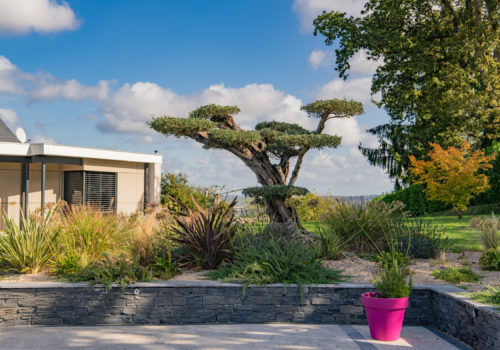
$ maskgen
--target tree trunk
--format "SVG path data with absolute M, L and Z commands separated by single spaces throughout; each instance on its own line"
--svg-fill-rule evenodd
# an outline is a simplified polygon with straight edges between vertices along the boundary
M 295 208 L 287 206 L 284 199 L 278 198 L 270 200 L 266 200 L 266 211 L 270 220 L 269 228 L 285 232 L 286 239 L 301 242 L 313 243 L 316 236 L 308 231 L 303 227 L 297 214 Z M 234 154 L 240 158 L 245 164 L 249 168 L 253 171 L 256 176 L 258 183 L 262 185 L 286 185 L 286 174 L 288 171 L 283 172 L 280 166 L 276 166 L 272 164 L 268 156 L 264 151 L 254 148 L 248 148 L 243 152 L 238 149 L 228 149 Z
M 268 229 L 284 233 L 283 238 L 298 242 L 313 243 L 316 236 L 304 228 L 301 223 L 295 208 L 286 205 L 284 199 L 278 198 L 280 199 L 266 200 L 266 211 L 270 219 Z

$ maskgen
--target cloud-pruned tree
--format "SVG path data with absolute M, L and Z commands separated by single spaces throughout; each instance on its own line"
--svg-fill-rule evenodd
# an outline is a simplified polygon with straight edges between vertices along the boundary
M 332 99 L 330 100 L 319 100 L 301 107 L 310 117 L 317 120 L 316 130 L 311 131 L 292 123 L 268 121 L 258 123 L 253 130 L 242 129 L 233 118 L 240 110 L 237 106 L 222 106 L 213 104 L 202 106 L 190 112 L 187 118 L 166 116 L 155 118 L 149 122 L 150 127 L 166 136 L 185 137 L 200 143 L 207 149 L 223 149 L 237 156 L 255 175 L 260 186 L 246 189 L 245 194 L 258 198 L 265 202 L 271 225 L 280 225 L 289 234 L 291 239 L 298 239 L 306 231 L 301 224 L 294 208 L 285 203 L 285 199 L 293 195 L 299 195 L 307 193 L 306 189 L 294 186 L 299 175 L 306 153 L 312 149 L 337 148 L 341 142 L 341 136 L 322 134 L 329 119 L 352 117 L 363 113 L 362 103 L 343 99 Z M 294 159 L 293 169 L 291 165 Z

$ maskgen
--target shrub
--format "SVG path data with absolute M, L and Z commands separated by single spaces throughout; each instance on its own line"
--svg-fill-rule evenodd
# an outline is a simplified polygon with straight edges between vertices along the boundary
M 347 246 L 347 245 L 342 239 L 335 231 L 327 230 L 317 225 L 316 232 L 319 238 L 316 244 L 317 257 L 321 259 L 330 260 L 337 260 L 341 258 Z
M 24 273 L 37 273 L 47 265 L 52 257 L 54 251 L 58 249 L 57 245 L 58 233 L 50 229 L 49 224 L 53 211 L 51 210 L 44 214 L 37 216 L 29 216 L 26 218 L 22 214 L 19 227 L 4 211 L 3 215 L 4 229 L 4 234 L 0 235 L 0 263 L 8 268 Z
M 435 225 L 430 222 L 425 222 L 421 220 L 406 220 L 391 224 L 390 229 L 390 235 L 396 242 L 400 251 L 406 251 L 409 256 L 413 258 L 422 258 L 424 259 L 437 258 L 441 252 L 451 247 L 452 242 L 445 235 L 445 229 L 441 226 Z
M 210 278 L 226 281 L 241 282 L 246 286 L 250 284 L 269 284 L 273 283 L 298 284 L 303 294 L 305 284 L 314 284 L 337 283 L 344 280 L 339 271 L 326 269 L 318 258 L 313 250 L 302 244 L 295 242 L 284 242 L 280 243 L 273 239 L 265 240 L 258 236 L 242 238 L 238 244 L 238 248 L 231 263 L 224 263 L 220 270 L 214 271 L 209 274 Z
M 197 202 L 200 207 L 208 208 L 214 204 L 217 196 L 213 190 L 209 188 L 202 188 L 191 186 L 188 181 L 187 176 L 181 173 L 177 174 L 170 173 L 162 174 L 161 183 L 161 203 L 166 206 L 170 210 L 178 211 L 182 208 L 176 201 L 180 202 L 192 210 L 197 210 L 193 200 Z
M 469 267 L 465 267 L 457 268 L 453 267 L 449 267 L 441 270 L 435 270 L 431 273 L 434 277 L 451 283 L 470 282 L 477 282 L 481 277 L 473 272 Z
M 451 206 L 438 201 L 427 200 L 424 191 L 423 193 L 424 185 L 416 184 L 403 189 L 382 196 L 380 200 L 389 203 L 396 201 L 399 201 L 405 204 L 405 209 L 408 210 L 411 215 L 415 217 L 439 211 L 443 211 L 449 209 Z
M 160 224 L 160 229 L 156 239 L 153 245 L 153 262 L 152 267 L 156 276 L 162 279 L 169 279 L 182 272 L 181 271 L 178 266 L 177 262 L 173 261 L 173 244 L 172 233 L 170 226 L 172 222 L 172 218 L 163 211 L 156 214 L 157 219 Z
M 484 270 L 500 271 L 500 251 L 496 250 L 488 250 L 484 252 L 483 252 L 482 256 L 481 256 L 479 261 L 480 267 Z
M 499 246 L 498 242 L 499 238 L 498 239 L 499 222 L 498 218 L 492 213 L 491 218 L 485 218 L 475 217 L 470 220 L 469 225 L 474 228 L 478 230 L 479 236 L 483 244 L 485 250 L 496 250 Z
M 197 209 L 196 211 L 190 210 L 187 206 L 180 202 L 176 201 L 185 211 L 181 211 L 173 212 L 176 224 L 172 229 L 174 235 L 173 240 L 179 244 L 187 247 L 187 253 L 180 258 L 187 263 L 198 265 L 206 269 L 214 269 L 221 263 L 228 260 L 231 256 L 233 252 L 232 245 L 232 241 L 237 229 L 234 217 L 234 207 L 237 203 L 235 198 L 228 206 L 222 204 L 218 198 L 213 206 L 204 210 L 193 197 L 193 202 Z
M 385 266 L 382 271 L 382 272 L 374 282 L 374 286 L 376 290 L 380 293 L 381 297 L 386 298 L 403 298 L 409 296 L 412 288 L 412 278 L 411 273 L 407 283 L 406 277 L 407 275 L 406 268 L 398 265 L 394 260 L 393 264 L 389 266 Z
M 123 288 L 125 284 L 132 284 L 138 281 L 149 281 L 153 279 L 153 275 L 150 269 L 143 267 L 136 261 L 131 261 L 123 255 L 113 259 L 107 254 L 103 254 L 102 258 L 96 261 L 90 263 L 75 274 L 67 276 L 71 281 L 88 281 L 91 285 L 100 284 L 104 284 L 107 290 L 111 288 L 113 283 L 120 284 Z
M 329 229 L 340 235 L 344 242 L 349 242 L 349 247 L 358 252 L 364 252 L 378 250 L 382 249 L 385 240 L 385 236 L 389 229 L 391 222 L 402 220 L 405 214 L 403 211 L 404 205 L 400 202 L 386 203 L 382 201 L 374 202 L 350 202 L 337 200 L 332 208 L 323 216 L 323 221 Z
M 58 231 L 61 247 L 62 249 L 56 254 L 54 254 L 54 271 L 62 271 L 68 268 L 68 263 L 71 267 L 78 259 L 77 265 L 81 268 L 101 258 L 102 254 L 106 252 L 113 253 L 123 252 L 123 250 L 130 238 L 132 230 L 132 226 L 123 216 L 110 213 L 105 213 L 91 206 L 65 206 L 59 212 L 59 214 L 52 224 L 52 229 Z
M 300 220 L 303 222 L 307 222 L 318 221 L 329 209 L 333 204 L 333 199 L 320 196 L 316 195 L 312 193 L 308 193 L 303 196 L 294 196 L 286 200 L 287 205 L 293 206 L 296 210 Z
M 154 262 L 152 266 L 154 272 L 156 276 L 164 280 L 169 279 L 181 273 L 181 271 L 176 262 L 172 261 L 171 256 L 165 255 L 161 256 L 157 256 L 154 258 Z
M 468 294 L 472 299 L 482 303 L 495 305 L 496 306 L 500 306 L 500 288 L 497 288 L 493 286 L 487 285 L 483 291 L 480 291 Z

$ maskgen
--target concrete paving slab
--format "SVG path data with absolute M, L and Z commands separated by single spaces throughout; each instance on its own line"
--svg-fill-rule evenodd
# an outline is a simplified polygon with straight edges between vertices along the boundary
M 359 350 L 391 350 L 404 349 L 408 350 L 421 349 L 430 350 L 434 349 L 449 350 L 458 348 L 423 327 L 404 327 L 401 339 L 395 342 L 379 342 L 370 340 L 368 326 L 328 325 L 275 324 L 234 324 L 232 325 L 193 325 L 171 326 L 128 326 L 74 327 L 10 327 L 0 328 L 0 349 L 19 350 L 89 349 L 122 350 L 134 349 L 143 350 L 170 349 L 175 350 L 190 350 L 235 349 L 239 350 L 256 349 L 284 349 L 307 350 L 334 349 Z

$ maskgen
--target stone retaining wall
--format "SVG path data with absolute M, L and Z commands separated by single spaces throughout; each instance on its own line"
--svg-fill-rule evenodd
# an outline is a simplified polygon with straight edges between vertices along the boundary
M 0 282 L 0 325 L 85 325 L 108 324 L 181 324 L 214 323 L 254 323 L 277 322 L 355 324 L 367 324 L 360 298 L 360 293 L 373 290 L 372 285 L 349 284 L 308 286 L 302 296 L 299 287 L 278 285 L 249 287 L 245 290 L 238 284 L 226 284 L 210 281 L 168 282 L 140 283 L 122 288 L 118 286 L 107 292 L 103 287 L 91 287 L 83 283 L 34 283 Z M 466 300 L 456 292 L 463 292 L 453 286 L 415 286 L 410 297 L 410 304 L 405 317 L 405 325 L 432 325 L 478 349 L 492 349 L 500 345 L 500 316 L 489 308 Z

